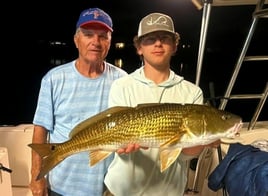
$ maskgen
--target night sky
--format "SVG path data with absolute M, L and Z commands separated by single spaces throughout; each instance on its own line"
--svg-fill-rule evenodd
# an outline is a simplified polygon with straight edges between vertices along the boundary
M 114 25 L 113 42 L 106 60 L 114 64 L 114 59 L 123 58 L 123 68 L 130 73 L 141 65 L 131 41 L 137 32 L 139 20 L 150 12 L 162 12 L 171 16 L 174 20 L 176 31 L 180 33 L 181 39 L 177 54 L 172 59 L 171 66 L 174 71 L 195 83 L 196 68 L 202 15 L 202 10 L 198 10 L 189 0 L 90 0 L 86 1 L 78 0 L 71 2 L 46 0 L 48 1 L 36 1 L 27 5 L 23 2 L 7 5 L 1 9 L 6 9 L 6 15 L 1 17 L 2 31 L 2 58 L 0 86 L 1 90 L 1 104 L 0 125 L 16 125 L 24 123 L 31 123 L 36 105 L 41 78 L 48 70 L 60 62 L 66 62 L 76 58 L 77 52 L 73 43 L 73 37 L 76 21 L 81 11 L 90 7 L 98 7 L 105 10 L 112 17 Z M 209 85 L 213 83 L 216 98 L 223 96 L 242 47 L 251 23 L 252 13 L 255 9 L 255 5 L 244 5 L 242 6 L 213 6 L 211 10 L 201 78 L 200 85 L 204 92 L 205 98 L 210 99 Z M 267 72 L 267 61 L 243 64 L 237 81 L 232 92 L 238 94 L 262 93 L 268 79 Z M 268 20 L 260 19 L 250 47 L 247 55 L 268 55 L 267 43 L 268 27 Z M 225 109 L 240 115 L 247 121 L 253 114 L 258 102 L 254 100 L 248 101 L 244 100 L 240 101 L 229 101 Z M 121 51 L 115 50 L 114 43 L 122 41 L 126 43 L 126 48 Z M 260 120 L 268 120 L 268 108 L 266 102 L 265 109 L 260 115 Z M 57 41 L 64 42 L 65 46 L 53 46 L 49 43 Z M 216 104 L 220 100 L 215 100 Z

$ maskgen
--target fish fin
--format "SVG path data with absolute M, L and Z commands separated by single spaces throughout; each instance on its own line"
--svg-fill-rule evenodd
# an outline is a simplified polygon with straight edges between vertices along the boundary
M 177 147 L 174 147 L 180 140 L 183 134 L 187 132 L 185 131 L 183 131 L 177 134 L 169 140 L 164 143 L 160 146 L 160 171 L 162 172 L 166 170 L 178 157 L 180 154 L 182 149 Z
M 139 104 L 135 107 L 138 109 L 140 108 L 153 106 L 162 105 L 164 104 L 169 105 L 174 104 L 172 103 L 141 103 L 143 104 Z M 178 105 L 183 105 L 181 104 L 175 104 Z
M 61 158 L 60 160 L 59 156 L 55 156 L 54 152 L 57 148 L 57 144 L 50 143 L 47 143 L 43 144 L 28 144 L 28 146 L 32 148 L 36 153 L 38 153 L 42 160 L 41 170 L 40 171 L 36 179 L 37 180 L 41 179 L 43 177 L 52 169 L 61 162 L 64 158 Z
M 54 144 L 47 143 L 41 144 L 31 143 L 33 144 L 28 144 L 29 148 L 30 147 L 43 158 L 43 157 L 48 156 L 51 152 L 52 150 L 51 149 L 53 148 Z
M 105 151 L 98 150 L 94 151 L 90 151 L 89 155 L 90 157 L 90 166 L 94 166 L 94 165 L 108 157 L 108 156 L 114 152 L 110 151 Z
M 170 150 L 172 149 L 160 149 L 160 171 L 162 172 L 166 170 L 166 169 L 170 167 L 171 164 L 173 164 L 180 154 L 182 150 L 181 148 L 173 148 L 175 149 Z
M 117 106 L 109 108 L 108 109 L 93 116 L 88 118 L 85 120 L 76 125 L 72 130 L 69 135 L 70 139 L 71 138 L 78 133 L 88 127 L 92 124 L 105 118 L 112 116 L 112 115 L 121 111 L 132 109 L 133 109 L 133 107 L 121 106 Z
M 143 104 L 139 104 L 135 107 L 137 108 L 141 108 L 150 106 L 154 106 L 157 105 L 155 106 L 160 105 L 164 103 L 141 103 Z

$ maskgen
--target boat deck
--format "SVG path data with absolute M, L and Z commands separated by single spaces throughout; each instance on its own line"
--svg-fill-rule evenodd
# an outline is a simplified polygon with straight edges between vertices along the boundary
M 26 196 L 30 196 L 32 195 L 28 187 L 30 177 L 31 157 L 31 151 L 27 144 L 31 143 L 32 136 L 33 130 L 33 125 L 29 124 L 23 124 L 18 126 L 6 127 L 0 127 L 0 141 L 1 147 L 5 147 L 8 151 L 8 155 L 9 165 L 4 166 L 12 168 L 12 173 L 10 174 L 8 179 L 11 183 L 12 189 L 12 193 L 7 193 L 3 195 L 8 196 Z M 196 173 L 192 171 L 189 172 L 189 180 L 188 187 L 190 188 L 196 186 L 195 188 L 204 195 L 209 196 L 216 196 L 221 194 L 210 191 L 206 186 L 206 178 L 208 174 L 214 169 L 219 162 L 218 160 L 217 153 L 213 152 L 208 159 L 204 160 L 204 164 L 199 168 L 204 172 L 200 172 L 197 180 L 193 186 Z M 268 121 L 260 121 L 255 124 L 255 128 L 251 130 L 247 130 L 248 123 L 244 123 L 238 139 L 242 144 L 249 144 L 259 139 L 268 141 Z M 226 154 L 228 150 L 228 144 L 222 144 L 222 155 Z M 7 186 L 10 186 L 10 183 L 7 183 Z M 20 156 L 16 155 L 20 154 Z

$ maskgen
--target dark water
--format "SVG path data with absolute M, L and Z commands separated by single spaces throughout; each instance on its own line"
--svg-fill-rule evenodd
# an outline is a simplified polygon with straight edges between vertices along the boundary
M 172 59 L 171 66 L 174 71 L 195 83 L 197 57 L 199 44 L 199 39 L 202 11 L 198 10 L 188 1 L 161 1 L 155 0 L 154 3 L 145 0 L 125 1 L 117 1 L 91 1 L 87 3 L 83 1 L 77 1 L 76 5 L 69 5 L 75 9 L 65 8 L 50 2 L 43 2 L 43 6 L 33 5 L 36 9 L 29 10 L 13 9 L 16 14 L 24 23 L 24 29 L 19 29 L 7 19 L 6 29 L 10 31 L 4 31 L 2 50 L 3 51 L 0 82 L 1 94 L 1 104 L 0 125 L 7 124 L 17 125 L 23 123 L 31 123 L 36 105 L 38 92 L 42 76 L 51 68 L 61 63 L 72 60 L 76 57 L 77 53 L 73 43 L 73 34 L 77 17 L 81 10 L 87 7 L 97 6 L 106 10 L 113 17 L 114 23 L 113 41 L 107 61 L 114 63 L 116 59 L 122 59 L 123 63 L 122 69 L 130 73 L 140 66 L 140 62 L 131 41 L 137 30 L 139 20 L 148 13 L 157 11 L 167 13 L 173 17 L 176 30 L 181 34 L 181 39 L 177 54 Z M 223 97 L 250 25 L 252 13 L 255 7 L 251 6 L 217 7 L 212 8 L 207 36 L 203 65 L 200 81 L 200 86 L 204 92 L 205 98 L 211 101 L 217 107 L 219 103 L 219 98 Z M 268 81 L 267 68 L 267 61 L 262 62 L 248 62 L 243 64 L 233 90 L 233 94 L 244 94 L 261 93 Z M 268 20 L 260 20 L 253 38 L 252 43 L 248 51 L 248 55 L 268 55 L 267 45 Z M 250 120 L 258 103 L 258 100 L 230 100 L 227 105 L 226 109 L 242 116 L 245 121 Z M 266 102 L 258 120 L 268 120 L 268 107 Z M 116 50 L 114 46 L 115 42 L 125 42 L 127 47 L 123 50 Z M 53 41 L 65 42 L 65 46 L 51 45 Z M 32 22 L 33 17 L 36 17 L 37 22 Z M 209 88 L 213 86 L 213 94 Z M 120 4 L 121 9 L 116 8 Z

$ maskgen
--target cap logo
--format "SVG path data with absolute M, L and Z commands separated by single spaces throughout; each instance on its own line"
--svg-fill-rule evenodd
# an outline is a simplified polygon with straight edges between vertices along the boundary
M 97 17 L 101 15 L 100 14 L 98 11 L 94 11 L 93 15 L 94 13 L 94 19 L 95 19 L 99 18 Z
M 148 20 L 146 24 L 149 26 L 156 25 L 170 26 L 167 24 L 167 20 L 166 17 L 162 16 L 159 17 L 155 19 L 157 20 L 153 20 L 152 16 L 149 20 Z
M 88 11 L 83 14 L 83 16 L 90 15 L 94 15 L 94 19 L 97 19 L 101 14 L 99 11 L 95 10 L 93 11 Z

